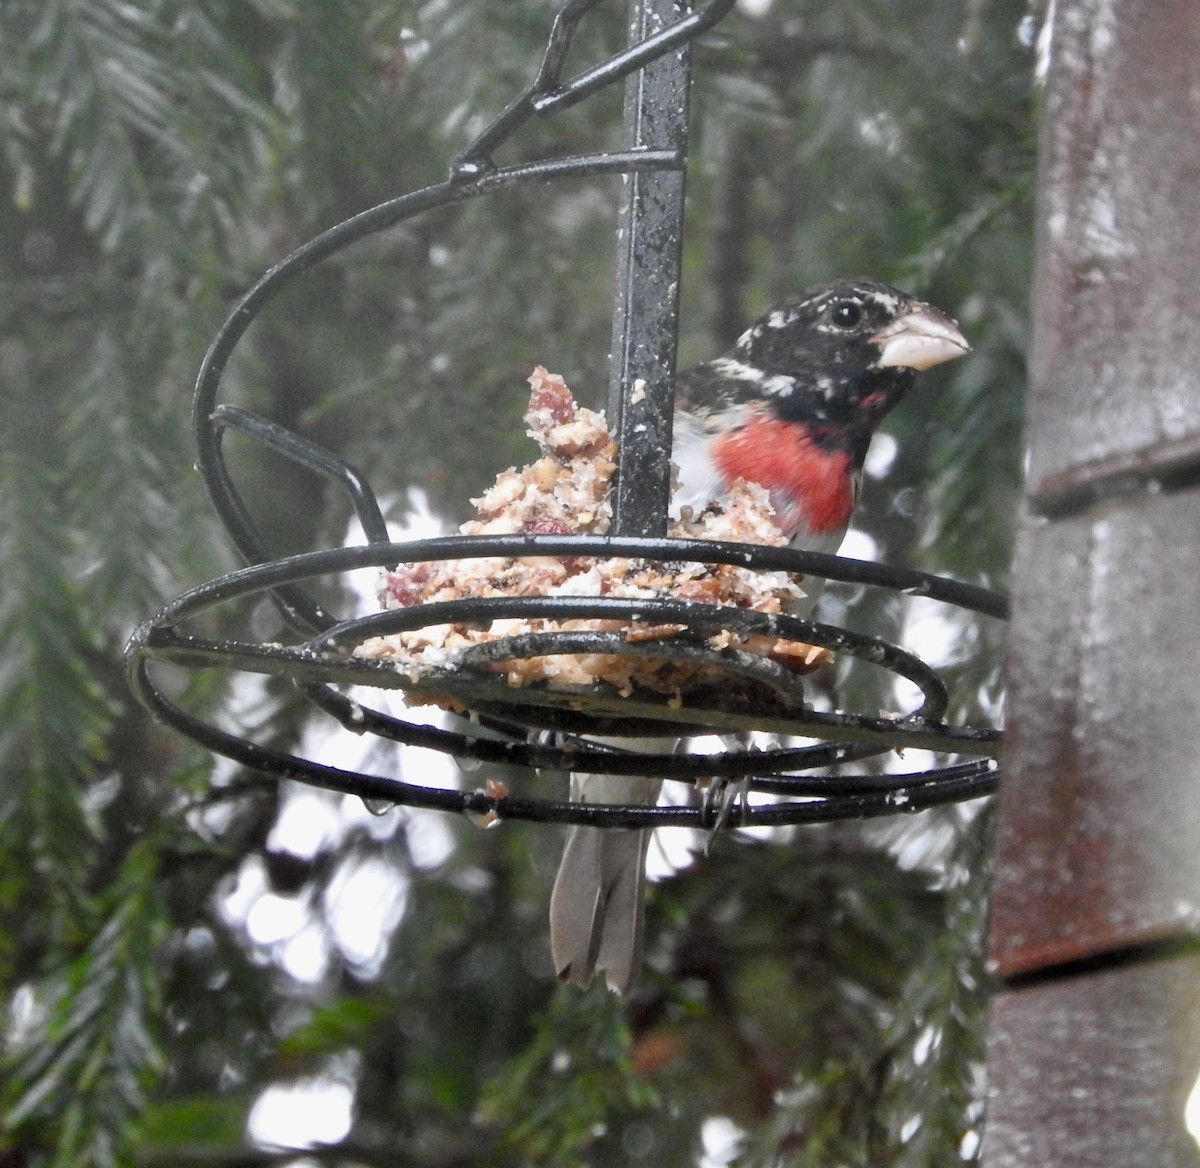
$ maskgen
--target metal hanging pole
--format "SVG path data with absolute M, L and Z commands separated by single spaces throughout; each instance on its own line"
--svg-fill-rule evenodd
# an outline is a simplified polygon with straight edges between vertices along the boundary
M 632 73 L 626 83 L 624 119 L 627 150 L 667 149 L 677 156 L 674 168 L 626 175 L 618 229 L 618 250 L 609 405 L 609 415 L 619 443 L 620 472 L 614 488 L 612 534 L 657 537 L 666 535 L 666 514 L 670 491 L 670 442 L 679 299 L 691 53 L 686 45 Z M 629 43 L 644 40 L 689 11 L 690 5 L 671 0 L 629 0 Z

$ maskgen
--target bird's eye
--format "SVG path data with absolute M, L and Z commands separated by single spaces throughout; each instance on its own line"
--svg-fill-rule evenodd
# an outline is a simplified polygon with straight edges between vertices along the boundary
M 855 301 L 848 300 L 834 302 L 830 309 L 830 315 L 834 325 L 840 328 L 849 329 L 853 328 L 859 324 L 862 318 L 863 312 L 861 305 Z

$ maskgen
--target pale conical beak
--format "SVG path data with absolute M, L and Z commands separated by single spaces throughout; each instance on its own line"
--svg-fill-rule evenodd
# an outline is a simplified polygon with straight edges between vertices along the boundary
M 880 348 L 880 356 L 875 364 L 882 367 L 899 367 L 922 371 L 970 352 L 970 346 L 954 321 L 941 311 L 924 302 L 915 302 L 908 312 L 871 338 L 871 342 Z

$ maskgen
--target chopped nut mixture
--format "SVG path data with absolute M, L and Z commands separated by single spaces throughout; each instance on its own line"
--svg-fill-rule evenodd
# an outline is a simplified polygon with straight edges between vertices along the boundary
M 643 559 L 535 555 L 405 564 L 381 574 L 379 593 L 383 606 L 390 609 L 466 597 L 587 596 L 679 599 L 780 614 L 805 596 L 800 574 L 756 571 L 731 565 L 694 563 L 659 563 Z M 610 487 L 617 449 L 602 414 L 578 406 L 562 379 L 539 366 L 530 378 L 531 398 L 525 419 L 542 457 L 522 470 L 509 469 L 474 503 L 479 516 L 459 528 L 466 535 L 521 533 L 606 533 L 611 520 Z M 355 650 L 362 657 L 392 659 L 415 679 L 429 671 L 453 668 L 463 648 L 501 637 L 556 629 L 618 630 L 631 642 L 663 639 L 679 632 L 683 626 L 608 620 L 503 620 L 482 629 L 461 624 L 442 624 L 368 640 Z M 508 660 L 488 666 L 515 687 L 536 681 L 571 687 L 606 681 L 627 697 L 640 687 L 677 698 L 690 688 L 726 675 L 710 666 L 642 656 L 594 653 L 549 655 Z M 671 536 L 784 546 L 788 542 L 776 522 L 766 491 L 739 479 L 727 497 L 694 515 L 688 512 L 671 527 Z M 708 639 L 714 648 L 737 647 L 767 657 L 797 672 L 809 672 L 830 657 L 828 650 L 768 636 L 743 637 L 726 630 Z

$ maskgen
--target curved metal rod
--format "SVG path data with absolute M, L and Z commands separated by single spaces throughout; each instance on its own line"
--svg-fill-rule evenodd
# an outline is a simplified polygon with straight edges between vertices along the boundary
M 390 662 L 335 662 L 313 649 L 217 641 L 173 634 L 174 627 L 214 606 L 300 580 L 367 567 L 435 559 L 486 556 L 620 554 L 658 560 L 692 559 L 795 571 L 816 563 L 832 578 L 885 585 L 969 606 L 975 601 L 980 611 L 1004 607 L 1003 597 L 918 573 L 865 562 L 755 545 L 711 541 L 552 535 L 444 536 L 429 540 L 325 550 L 240 569 L 180 595 L 134 633 L 126 652 L 131 663 L 146 655 L 192 664 L 283 674 L 299 681 L 328 682 L 335 671 L 342 681 L 397 688 L 403 681 Z M 852 748 L 855 758 L 879 751 L 861 749 L 906 742 L 911 746 L 962 753 L 994 754 L 999 732 L 812 712 L 798 717 L 811 723 L 820 737 L 859 739 Z M 762 621 L 780 635 L 816 639 L 815 627 L 791 617 L 729 613 L 712 606 L 712 613 L 700 612 L 698 619 Z M 419 626 L 431 620 L 430 608 L 371 614 L 355 626 L 341 625 L 341 635 L 360 639 L 386 622 Z M 370 714 L 373 729 L 397 740 L 411 741 L 389 716 Z M 646 718 L 668 722 L 669 713 L 651 709 L 629 717 L 630 724 L 646 733 Z M 851 634 L 825 627 L 832 647 L 844 649 Z M 363 712 L 341 707 L 347 725 L 354 729 Z M 597 771 L 636 771 L 636 767 L 611 766 L 601 757 Z M 560 598 L 572 613 L 589 598 Z M 451 754 L 458 746 L 439 732 L 432 732 Z M 548 717 L 542 725 L 563 725 L 563 718 Z M 529 765 L 571 766 L 543 759 Z M 641 602 L 636 611 L 651 612 L 649 602 Z M 783 732 L 796 732 L 796 717 Z M 614 726 L 613 733 L 635 732 Z M 873 647 L 867 657 L 880 655 Z M 337 708 L 337 698 L 326 699 Z
M 203 746 L 259 772 L 303 782 L 345 794 L 410 806 L 467 813 L 479 817 L 620 827 L 688 826 L 703 829 L 712 828 L 715 812 L 707 808 L 610 806 L 542 800 L 427 787 L 365 772 L 333 767 L 254 743 L 200 720 L 163 696 L 149 680 L 145 658 L 134 657 L 129 674 L 132 691 L 155 716 Z M 751 808 L 733 807 L 727 821 L 730 826 L 773 825 L 816 822 L 918 811 L 937 804 L 975 798 L 995 791 L 999 768 L 991 759 L 984 759 L 913 775 L 877 776 L 858 793 L 836 788 L 825 798 Z M 660 764 L 674 761 L 662 756 Z M 489 743 L 500 747 L 518 744 Z
M 767 750 L 699 756 L 684 754 L 648 756 L 658 760 L 650 766 L 645 753 L 620 749 L 582 737 L 564 736 L 560 746 L 540 741 L 527 727 L 508 724 L 506 739 L 483 738 L 471 733 L 405 721 L 363 705 L 326 685 L 304 685 L 303 690 L 307 699 L 354 733 L 370 733 L 398 744 L 417 746 L 485 762 L 548 770 L 643 775 L 694 784 L 699 779 L 754 776 L 750 781 L 751 789 L 805 795 L 836 795 L 847 776 L 796 776 L 793 772 L 847 764 L 892 751 L 893 744 L 826 742 Z M 648 723 L 644 719 L 629 733 L 677 735 L 680 729 L 665 723 Z M 606 723 L 603 728 L 605 735 L 615 732 Z M 593 733 L 599 732 L 593 720 L 588 729 Z M 696 727 L 684 727 L 682 732 L 695 731 Z
M 305 648 L 317 654 L 333 646 L 354 646 L 369 638 L 441 624 L 485 623 L 504 618 L 569 620 L 612 619 L 628 623 L 681 624 L 710 633 L 730 629 L 743 634 L 768 636 L 828 648 L 883 667 L 915 684 L 923 693 L 924 703 L 907 718 L 935 722 L 946 710 L 949 698 L 940 677 L 919 658 L 879 638 L 781 614 L 769 614 L 741 608 L 670 599 L 635 599 L 619 597 L 528 596 L 479 598 L 472 597 L 374 613 L 342 623 L 313 639 Z M 545 631 L 482 643 L 463 650 L 462 666 L 557 653 L 599 653 L 693 660 L 702 657 L 715 665 L 724 660 L 730 670 L 769 685 L 785 703 L 803 707 L 802 682 L 797 675 L 756 654 L 702 647 L 670 639 L 628 642 L 621 631 Z
M 376 497 L 367 480 L 353 465 L 317 444 L 270 420 L 242 407 L 224 403 L 216 406 L 210 416 L 214 436 L 219 442 L 224 429 L 237 430 L 290 459 L 328 477 L 342 486 L 350 497 L 357 518 L 368 541 L 372 543 L 389 542 L 389 532 Z
M 782 768 L 758 758 L 750 765 L 768 771 L 861 757 L 897 745 L 961 753 L 994 754 L 999 732 L 950 726 L 934 721 L 945 710 L 945 691 L 939 677 L 916 657 L 877 639 L 783 615 L 669 600 L 576 597 L 472 598 L 370 614 L 334 627 L 305 646 L 290 648 L 181 636 L 172 628 L 212 606 L 298 579 L 405 558 L 414 562 L 457 547 L 471 555 L 560 551 L 640 550 L 647 558 L 680 559 L 679 544 L 710 560 L 753 565 L 758 557 L 779 552 L 802 559 L 804 554 L 752 545 L 688 541 L 549 536 L 498 536 L 494 537 L 444 537 L 415 544 L 379 545 L 305 554 L 271 564 L 247 567 L 182 596 L 136 632 L 127 651 L 132 661 L 146 655 L 179 663 L 265 672 L 312 682 L 356 682 L 378 687 L 405 688 L 413 683 L 393 664 L 327 655 L 333 645 L 355 645 L 370 635 L 454 620 L 490 620 L 502 615 L 634 619 L 714 628 L 732 626 L 798 641 L 823 643 L 906 676 L 924 691 L 927 703 L 913 716 L 887 719 L 796 709 L 781 714 L 762 727 L 835 739 L 842 755 L 806 763 L 794 754 Z M 462 684 L 473 684 L 472 705 L 520 702 L 531 709 L 555 699 L 533 691 L 515 695 L 507 686 L 487 687 L 492 678 L 432 678 L 423 690 L 435 694 L 439 687 L 461 696 Z M 316 702 L 352 729 L 370 729 L 400 741 L 414 742 L 408 725 L 328 695 Z M 647 773 L 656 763 L 578 752 L 521 759 L 525 764 L 619 773 Z M 697 723 L 690 713 L 634 703 L 627 717 L 644 731 L 648 718 L 672 725 Z M 426 727 L 427 739 L 419 743 L 458 754 L 461 741 Z M 724 770 L 700 759 L 695 766 L 661 767 L 694 775 Z M 491 760 L 517 763 L 518 757 L 507 747 Z M 729 763 L 729 773 L 745 773 L 743 758 Z M 728 728 L 745 728 L 732 713 L 724 721 Z
M 306 683 L 332 683 L 407 691 L 411 696 L 512 718 L 517 713 L 532 730 L 556 726 L 558 710 L 585 711 L 597 722 L 591 734 L 650 735 L 672 732 L 677 736 L 755 730 L 833 740 L 840 748 L 848 743 L 871 745 L 873 754 L 890 749 L 923 749 L 945 753 L 993 757 L 999 749 L 1000 732 L 904 716 L 888 717 L 790 707 L 727 708 L 715 702 L 674 705 L 662 694 L 619 696 L 615 691 L 512 687 L 496 675 L 448 671 L 415 678 L 394 662 L 324 655 L 302 648 L 184 636 L 169 629 L 141 626 L 127 648 L 127 660 L 152 659 L 190 668 L 215 668 L 260 673 Z M 594 757 L 579 749 L 550 761 L 527 764 L 603 773 L 656 773 L 655 755 L 630 756 L 650 763 L 610 766 L 611 754 Z M 362 730 L 367 709 L 357 702 L 337 717 L 347 728 Z M 405 730 L 386 735 L 413 745 Z M 729 768 L 736 774 L 748 769 L 740 761 Z M 426 745 L 435 740 L 454 744 L 437 731 Z M 688 773 L 710 774 L 706 763 Z M 577 721 L 568 728 L 580 730 Z
M 256 317 L 289 281 L 352 242 L 424 212 L 534 179 L 558 179 L 672 168 L 681 164 L 677 151 L 625 151 L 548 160 L 493 171 L 467 183 L 446 182 L 390 200 L 338 224 L 303 245 L 263 275 L 239 301 L 216 334 L 204 358 L 197 379 L 193 403 L 193 428 L 197 451 L 197 465 L 218 515 L 243 557 L 250 563 L 263 563 L 272 559 L 247 511 L 225 463 L 220 442 L 220 426 L 215 418 L 217 390 L 232 352 Z M 315 631 L 329 626 L 333 619 L 322 607 L 298 589 L 283 589 L 275 593 L 290 624 L 299 631 Z
M 521 94 L 452 161 L 452 175 L 470 177 L 493 166 L 492 154 L 534 114 L 543 115 L 570 107 L 601 89 L 621 80 L 650 62 L 680 47 L 715 25 L 732 10 L 737 0 L 713 0 L 648 37 L 580 73 L 565 83 L 559 79 L 577 25 L 603 0 L 567 0 L 555 18 L 541 67 L 533 83 Z
M 1006 619 L 1009 604 L 1003 594 L 915 570 L 827 554 L 761 545 L 691 539 L 542 534 L 507 534 L 484 536 L 443 536 L 420 540 L 363 545 L 306 552 L 238 569 L 186 591 L 165 606 L 148 624 L 174 625 L 212 605 L 295 581 L 371 567 L 389 567 L 397 564 L 488 557 L 559 556 L 568 557 L 589 556 L 642 558 L 658 562 L 673 561 L 706 562 L 799 573 L 847 583 L 881 586 L 910 595 L 919 595 L 1000 619 Z

